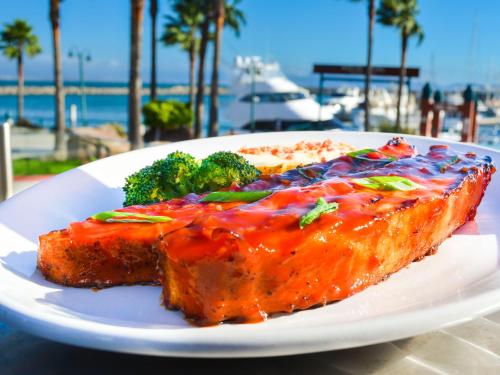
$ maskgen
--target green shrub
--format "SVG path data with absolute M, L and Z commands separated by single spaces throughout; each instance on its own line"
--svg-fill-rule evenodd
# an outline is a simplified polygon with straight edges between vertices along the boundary
M 152 128 L 158 127 L 169 130 L 175 130 L 184 127 L 190 127 L 193 119 L 193 114 L 188 104 L 173 100 L 168 100 L 162 101 L 158 100 L 147 103 L 143 106 L 142 110 L 145 125 Z
M 393 123 L 386 121 L 381 121 L 378 125 L 378 129 L 380 132 L 391 133 L 396 133 L 413 135 L 416 134 L 416 131 L 407 127 L 404 127 L 399 130 L 399 132 L 396 131 L 396 127 Z
M 396 131 L 396 127 L 394 123 L 387 121 L 380 121 L 378 125 L 378 129 L 380 132 L 393 133 Z

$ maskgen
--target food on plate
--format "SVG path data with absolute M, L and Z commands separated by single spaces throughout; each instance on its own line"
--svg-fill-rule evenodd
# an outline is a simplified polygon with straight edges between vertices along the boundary
M 360 172 L 325 178 L 311 185 L 278 190 L 258 201 L 196 218 L 190 225 L 162 236 L 158 246 L 159 264 L 162 271 L 163 301 L 168 308 L 181 310 L 191 320 L 200 325 L 210 325 L 229 320 L 239 322 L 254 322 L 263 320 L 271 314 L 305 309 L 346 298 L 382 280 L 400 269 L 434 251 L 456 229 L 473 218 L 494 170 L 490 157 L 480 158 L 473 154 L 457 154 L 442 146 L 433 146 L 427 155 L 401 159 Z M 370 158 L 369 153 L 353 157 Z
M 320 163 L 328 161 L 355 150 L 354 146 L 341 142 L 334 142 L 328 138 L 328 140 L 315 142 L 307 142 L 303 141 L 289 146 L 277 146 L 244 147 L 238 150 L 238 153 L 246 158 L 251 164 L 256 166 L 264 174 L 282 173 L 288 170 L 315 163 Z
M 475 216 L 476 209 L 495 170 L 491 158 L 453 152 L 447 146 L 434 145 L 426 155 L 418 155 L 413 147 L 400 138 L 395 138 L 379 149 L 354 150 L 332 160 L 299 167 L 280 174 L 263 174 L 257 179 L 242 179 L 223 189 L 203 182 L 203 191 L 149 205 L 138 205 L 96 214 L 84 221 L 69 224 L 68 228 L 40 236 L 38 267 L 47 279 L 64 285 L 84 287 L 142 283 L 162 283 L 165 307 L 182 310 L 188 319 L 197 324 L 210 325 L 225 321 L 256 322 L 276 313 L 299 310 L 340 300 L 382 280 L 410 263 L 430 253 L 457 228 Z M 218 155 L 206 163 L 210 170 L 223 170 L 215 175 L 223 180 L 235 178 L 231 173 L 226 173 Z
M 71 223 L 66 229 L 54 231 L 41 236 L 38 257 L 38 267 L 46 278 L 54 282 L 69 286 L 80 287 L 106 287 L 124 284 L 149 283 L 158 283 L 157 254 L 154 247 L 159 237 L 169 232 L 190 224 L 196 217 L 220 210 L 228 209 L 249 201 L 239 197 L 237 202 L 206 202 L 208 195 L 187 194 L 187 196 L 156 204 L 132 206 L 117 210 L 115 212 L 156 216 L 166 216 L 174 220 L 143 225 L 132 222 L 114 222 L 100 220 L 95 216 L 84 221 Z M 384 159 L 370 160 L 348 157 L 343 157 L 324 163 L 303 167 L 280 174 L 262 176 L 262 178 L 241 188 L 233 185 L 229 190 L 247 192 L 257 192 L 282 189 L 313 184 L 321 179 L 351 172 L 366 170 L 387 163 Z M 381 148 L 382 152 L 401 157 L 407 157 L 414 154 L 413 148 L 405 142 L 390 142 Z M 170 155 L 183 156 L 176 153 Z
M 173 198 L 182 197 L 190 193 L 198 193 L 225 188 L 233 184 L 242 185 L 247 184 L 257 179 L 261 172 L 239 155 L 231 152 L 217 152 L 204 159 L 200 163 L 191 155 L 182 152 L 176 151 L 133 174 L 127 177 L 124 188 L 125 198 L 124 206 L 142 205 L 166 201 Z
M 97 214 L 84 221 L 71 223 L 66 229 L 53 231 L 39 237 L 38 268 L 47 279 L 63 285 L 78 287 L 106 287 L 125 284 L 157 284 L 159 280 L 157 269 L 157 255 L 153 248 L 160 236 L 189 224 L 199 215 L 211 212 L 234 205 L 234 203 L 218 204 L 213 203 L 199 204 L 199 197 L 193 194 L 181 199 L 173 199 L 169 201 L 145 206 L 133 206 L 110 212 Z M 137 216 L 145 215 L 149 220 Z M 114 214 L 115 218 L 110 218 L 110 214 Z
M 191 155 L 179 151 L 169 154 L 166 158 L 159 160 L 128 177 L 124 186 L 125 198 L 124 206 L 151 204 L 185 196 L 190 193 L 200 193 L 222 189 L 234 184 L 241 186 L 258 179 L 261 173 L 268 174 L 282 173 L 296 167 L 330 160 L 355 149 L 346 143 L 335 143 L 330 140 L 321 142 L 301 142 L 291 146 L 270 146 L 251 148 L 242 148 L 236 153 L 226 151 L 216 152 L 199 162 Z

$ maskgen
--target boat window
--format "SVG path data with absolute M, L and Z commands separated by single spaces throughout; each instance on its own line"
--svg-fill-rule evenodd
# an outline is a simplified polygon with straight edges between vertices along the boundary
M 305 94 L 301 92 L 289 92 L 287 93 L 255 93 L 255 98 L 257 103 L 276 103 L 302 99 L 307 98 Z M 248 94 L 240 99 L 241 102 L 250 102 L 252 95 Z

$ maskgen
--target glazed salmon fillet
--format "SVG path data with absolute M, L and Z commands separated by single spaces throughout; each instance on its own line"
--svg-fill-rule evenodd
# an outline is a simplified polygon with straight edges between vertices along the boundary
M 143 206 L 132 206 L 115 211 L 172 217 L 172 221 L 165 223 L 107 223 L 92 219 L 71 223 L 66 229 L 54 231 L 39 237 L 38 268 L 48 280 L 67 286 L 80 287 L 96 287 L 101 288 L 125 284 L 158 284 L 160 280 L 157 265 L 158 255 L 154 248 L 160 237 L 190 224 L 198 217 L 229 209 L 243 204 L 239 202 L 223 203 L 200 203 L 201 195 L 191 194 L 181 199 L 174 199 L 167 202 Z M 305 186 L 313 184 L 318 180 L 318 176 L 332 176 L 375 168 L 380 162 L 354 160 L 349 157 L 344 156 L 333 160 L 292 170 L 282 174 L 268 175 L 242 188 L 246 191 L 269 189 L 276 191 L 296 186 Z M 379 149 L 386 154 L 398 158 L 412 157 L 415 153 L 412 147 L 400 139 L 394 139 Z M 237 186 L 228 190 L 240 190 Z
M 172 221 L 164 223 L 145 224 L 141 223 L 106 223 L 90 218 L 82 222 L 71 223 L 68 228 L 54 231 L 39 237 L 38 268 L 48 280 L 67 286 L 82 287 L 96 287 L 101 288 L 125 284 L 159 284 L 159 279 L 157 269 L 157 256 L 152 248 L 154 244 L 161 235 L 182 227 L 190 223 L 196 217 L 202 213 L 207 213 L 219 209 L 217 205 L 199 205 L 197 197 L 188 197 L 167 202 L 145 206 L 135 206 L 122 209 L 116 211 L 154 215 L 162 215 L 172 217 Z
M 329 170 L 306 186 L 293 186 L 275 191 L 265 198 L 253 203 L 243 204 L 221 211 L 199 216 L 188 225 L 162 236 L 156 247 L 158 253 L 164 304 L 168 309 L 181 309 L 188 319 L 198 325 L 213 325 L 224 321 L 251 322 L 261 321 L 272 314 L 305 309 L 343 299 L 379 282 L 400 269 L 430 253 L 459 227 L 475 217 L 476 210 L 495 169 L 490 157 L 479 157 L 473 153 L 456 154 L 446 146 L 432 146 L 427 154 L 398 160 L 361 171 L 346 167 L 342 172 Z M 410 180 L 415 188 L 411 190 L 391 190 L 379 189 L 360 182 L 375 176 L 397 176 Z M 337 204 L 337 209 L 323 214 L 303 228 L 299 226 L 300 219 L 313 209 L 320 198 Z M 397 140 L 391 144 L 395 147 L 402 142 Z M 257 183 L 265 187 L 265 180 Z

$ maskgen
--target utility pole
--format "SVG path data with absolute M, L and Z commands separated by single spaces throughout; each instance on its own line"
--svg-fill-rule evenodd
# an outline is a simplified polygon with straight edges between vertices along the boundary
M 68 55 L 71 58 L 75 57 L 78 59 L 79 69 L 80 96 L 81 102 L 82 121 L 83 125 L 87 125 L 88 121 L 87 112 L 87 103 L 85 90 L 84 71 L 84 62 L 88 62 L 91 61 L 91 56 L 89 52 L 85 50 L 80 50 L 74 47 L 70 51 Z

